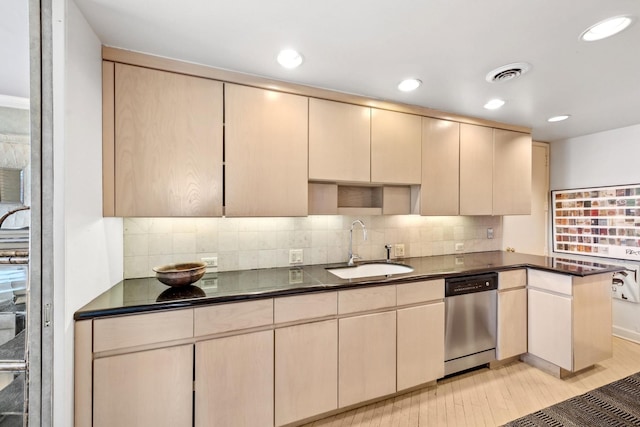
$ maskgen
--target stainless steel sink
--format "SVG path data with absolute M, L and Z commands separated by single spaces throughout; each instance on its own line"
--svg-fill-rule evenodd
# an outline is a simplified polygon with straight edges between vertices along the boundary
M 379 263 L 371 263 L 361 264 L 350 267 L 340 267 L 327 269 L 330 273 L 342 279 L 354 279 L 378 276 L 390 276 L 396 274 L 403 274 L 412 272 L 414 269 L 408 265 L 381 262 Z

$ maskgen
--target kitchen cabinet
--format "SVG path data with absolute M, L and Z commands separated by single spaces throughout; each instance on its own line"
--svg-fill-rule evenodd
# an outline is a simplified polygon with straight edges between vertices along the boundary
M 421 181 L 421 116 L 372 108 L 371 113 L 371 183 L 408 184 L 414 184 L 419 185 Z
M 330 183 L 309 183 L 309 215 L 333 214 L 357 216 L 362 215 L 402 215 L 411 213 L 411 188 L 407 186 L 367 186 L 341 185 Z
M 460 149 L 460 124 L 452 121 L 423 117 L 422 122 L 422 167 L 420 197 L 420 215 L 459 215 Z
M 371 179 L 370 166 L 370 143 L 371 109 L 367 107 L 313 98 L 309 98 L 309 180 L 326 181 L 361 182 L 369 183 Z
M 572 304 L 571 297 L 567 295 L 559 295 L 534 289 L 528 289 L 529 317 L 528 347 L 530 353 L 569 371 L 573 369 L 572 350 Z
M 104 66 L 103 133 L 103 167 L 104 215 L 124 217 L 222 216 L 223 175 L 222 170 L 222 133 L 223 104 L 222 83 L 203 78 L 118 63 L 105 62 Z
M 99 427 L 126 426 L 148 426 L 187 427 L 192 425 L 193 373 L 193 344 L 172 347 L 99 358 L 94 361 L 93 393 L 93 426 Z
M 378 313 L 339 319 L 339 341 L 338 352 L 339 362 L 338 385 L 339 407 L 345 407 L 360 402 L 390 394 L 395 393 L 396 389 L 396 311 Z
M 194 312 L 190 309 L 183 309 L 138 315 L 118 316 L 99 319 L 93 322 L 93 351 L 98 352 L 119 350 L 142 345 L 150 345 L 193 337 L 193 326 Z
M 435 303 L 397 310 L 397 391 L 403 390 L 438 379 L 444 376 L 444 302 Z
M 526 269 L 499 272 L 498 292 L 497 323 L 497 339 L 496 356 L 497 360 L 503 360 L 526 353 L 527 351 L 527 310 Z
M 88 329 L 93 336 L 80 333 L 77 339 L 93 344 L 87 347 L 94 352 L 127 352 L 93 359 L 93 368 L 82 372 L 83 377 L 93 382 L 93 426 L 129 425 L 192 426 L 193 364 L 193 344 L 170 346 L 169 343 L 193 337 L 193 310 L 186 309 L 136 315 L 109 317 L 93 321 L 93 327 Z M 166 342 L 167 347 L 141 351 L 146 346 L 156 346 Z M 78 425 L 90 425 L 91 415 L 81 421 Z
M 532 148 L 531 135 L 522 133 L 468 124 L 460 124 L 460 215 L 498 215 L 529 214 L 531 207 L 531 174 Z
M 397 390 L 400 391 L 444 377 L 444 332 L 445 328 L 444 297 L 444 280 L 423 281 L 397 285 L 397 359 Z
M 273 408 L 274 392 L 274 338 L 272 330 L 268 330 L 208 340 L 196 343 L 195 390 L 195 426 L 200 427 L 231 426 L 272 426 L 274 418 Z
M 460 172 L 459 195 L 459 215 L 493 215 L 493 168 L 494 164 L 493 157 L 493 128 L 462 123 L 460 127 Z
M 396 285 L 347 290 L 338 292 L 338 315 L 351 316 L 338 319 L 339 332 L 338 359 L 338 385 L 339 407 L 344 407 L 359 402 L 394 393 L 396 389 Z M 386 310 L 382 312 L 360 315 L 361 312 L 375 311 Z
M 531 135 L 517 132 L 499 129 L 494 129 L 494 161 L 493 184 L 493 205 L 492 209 L 493 215 L 531 214 L 532 159 L 532 142 Z
M 529 269 L 528 277 L 528 353 L 554 365 L 554 373 L 561 377 L 564 371 L 574 372 L 586 368 L 612 356 L 611 273 L 606 273 L 582 277 L 559 274 Z
M 338 405 L 338 320 L 329 320 L 275 329 L 275 425 L 279 426 L 336 409 Z
M 225 216 L 306 216 L 308 211 L 307 200 L 308 182 L 308 98 L 300 96 L 225 83 Z

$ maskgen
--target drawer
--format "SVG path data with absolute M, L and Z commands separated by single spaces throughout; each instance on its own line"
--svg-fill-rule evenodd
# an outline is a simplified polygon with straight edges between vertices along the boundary
M 440 279 L 436 280 L 422 281 L 413 283 L 401 284 L 396 286 L 397 292 L 397 305 L 400 306 L 436 300 L 440 300 L 444 298 L 444 279 Z
M 527 284 L 527 274 L 526 269 L 517 269 L 519 270 L 502 271 L 498 273 L 499 276 L 498 289 L 502 290 L 521 287 L 525 287 Z
M 217 305 L 207 307 L 197 308 L 194 311 L 194 334 L 196 337 L 242 329 L 269 325 L 273 324 L 273 299 L 265 299 L 252 301 Z
M 102 319 L 95 319 L 94 324 L 93 352 L 98 352 L 151 344 L 193 337 L 193 309 L 188 309 L 180 310 L 132 315 Z
M 275 324 L 331 316 L 337 314 L 337 292 L 327 292 L 325 293 L 318 293 L 288 297 L 276 298 L 274 301 L 274 318 Z
M 572 295 L 572 276 L 568 275 L 554 273 L 533 269 L 528 269 L 528 287 L 555 292 L 566 295 Z
M 396 285 L 386 285 L 359 289 L 340 291 L 338 294 L 338 314 L 346 314 L 385 308 L 391 307 L 395 307 L 396 303 Z

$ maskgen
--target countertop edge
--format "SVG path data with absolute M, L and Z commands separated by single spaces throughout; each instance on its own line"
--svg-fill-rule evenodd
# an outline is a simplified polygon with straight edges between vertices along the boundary
M 291 296 L 309 293 L 322 292 L 407 283 L 428 280 L 446 279 L 446 278 L 491 272 L 497 272 L 528 268 L 560 274 L 582 277 L 599 274 L 612 273 L 625 269 L 622 267 L 612 266 L 598 270 L 580 271 L 570 271 L 563 269 L 527 263 L 518 263 L 502 266 L 489 266 L 481 268 L 472 268 L 464 271 L 437 273 L 425 275 L 413 275 L 409 273 L 385 278 L 381 281 L 379 276 L 374 280 L 360 280 L 355 282 L 343 280 L 335 281 L 341 283 L 322 283 L 286 289 L 282 289 L 259 292 L 251 292 L 232 295 L 207 297 L 170 301 L 149 305 L 135 305 L 112 308 L 99 309 L 79 310 L 74 313 L 74 320 L 78 321 L 111 316 L 129 315 L 133 314 L 195 307 L 256 299 L 262 299 Z

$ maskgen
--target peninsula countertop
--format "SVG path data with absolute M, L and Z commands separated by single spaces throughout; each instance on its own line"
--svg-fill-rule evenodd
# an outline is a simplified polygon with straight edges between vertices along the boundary
M 579 261 L 566 258 L 540 256 L 498 251 L 482 252 L 411 258 L 393 261 L 414 267 L 411 273 L 344 280 L 328 272 L 327 268 L 341 267 L 347 264 L 316 265 L 208 273 L 200 280 L 192 285 L 175 288 L 168 287 L 153 277 L 123 280 L 77 311 L 74 316 L 75 321 L 106 316 L 121 315 L 261 298 L 266 298 L 315 292 L 427 280 L 522 268 L 531 268 L 578 276 L 620 271 L 623 267 L 587 261 Z

